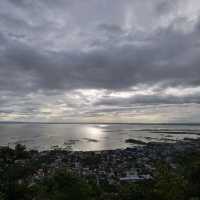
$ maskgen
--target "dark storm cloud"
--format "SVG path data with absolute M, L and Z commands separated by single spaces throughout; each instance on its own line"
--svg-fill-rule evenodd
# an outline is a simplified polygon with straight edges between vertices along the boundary
M 66 88 L 70 89 L 83 88 L 108 88 L 121 89 L 141 83 L 148 83 L 155 84 L 160 81 L 176 82 L 180 84 L 188 84 L 199 80 L 199 76 L 198 57 L 194 58 L 189 58 L 193 52 L 187 47 L 188 55 L 180 50 L 176 50 L 173 48 L 177 48 L 176 44 L 171 44 L 170 49 L 164 49 L 160 47 L 148 47 L 144 49 L 137 49 L 136 51 L 134 46 L 124 46 L 111 51 L 107 50 L 99 50 L 87 53 L 74 54 L 72 55 L 65 53 L 59 54 L 46 52 L 42 54 L 38 51 L 25 47 L 13 47 L 6 50 L 4 58 L 7 65 L 8 70 L 19 70 L 25 75 L 32 70 L 33 75 L 37 77 L 40 84 L 38 87 L 50 89 L 61 89 Z M 186 47 L 180 41 L 181 49 L 184 51 Z M 187 63 L 188 59 L 192 59 L 191 63 Z M 180 60 L 175 60 L 178 56 Z M 180 43 L 175 41 L 172 43 Z M 187 60 L 184 61 L 185 57 Z M 156 55 L 158 53 L 161 55 Z
M 81 87 L 86 88 L 113 88 L 117 89 L 124 88 L 143 82 L 154 84 L 160 81 L 164 81 L 177 82 L 181 84 L 186 84 L 199 79 L 199 72 L 198 66 L 199 58 L 193 58 L 189 64 L 187 57 L 197 55 L 199 49 L 199 45 L 195 43 L 198 38 L 198 26 L 190 33 L 186 34 L 179 31 L 174 30 L 174 21 L 169 27 L 158 30 L 152 37 L 150 36 L 142 41 L 147 43 L 145 46 L 134 44 L 137 40 L 131 43 L 126 36 L 123 36 L 123 31 L 119 26 L 112 24 L 103 24 L 99 25 L 99 29 L 104 30 L 105 41 L 102 42 L 102 46 L 97 46 L 97 50 L 86 52 L 49 52 L 30 45 L 21 43 L 18 41 L 14 41 L 14 45 L 9 42 L 7 47 L 3 53 L 5 61 L 3 68 L 12 65 L 14 69 L 19 70 L 25 74 L 31 70 L 39 80 L 40 84 L 38 87 L 52 88 L 61 89 L 65 88 L 72 89 Z M 15 19 L 12 20 L 2 17 L 6 21 L 14 24 L 18 26 L 26 27 L 26 23 Z M 13 37 L 18 40 L 27 34 L 16 34 L 11 32 L 7 34 L 8 39 Z M 121 34 L 117 41 L 111 41 L 115 39 L 109 37 L 109 33 L 116 34 Z M 24 4 L 24 1 L 20 1 L 14 4 Z M 6 22 L 3 25 L 6 26 Z M 192 63 L 196 61 L 198 63 Z
M 127 91 L 131 88 L 143 85 L 156 86 L 162 91 L 169 87 L 195 87 L 200 85 L 200 60 L 199 56 L 200 50 L 200 16 L 196 8 L 200 6 L 198 2 L 194 0 L 191 4 L 187 0 L 181 1 L 154 1 L 146 2 L 125 0 L 110 1 L 69 1 L 61 0 L 57 2 L 50 0 L 46 1 L 4 0 L 0 3 L 0 85 L 1 94 L 5 96 L 6 92 L 10 92 L 15 96 L 27 95 L 31 92 L 37 96 L 39 90 L 45 96 L 58 95 L 80 89 L 91 89 L 113 91 Z M 100 106 L 110 106 L 115 105 L 126 107 L 136 104 L 150 105 L 154 104 L 175 104 L 194 103 L 199 104 L 199 94 L 192 94 L 182 97 L 162 95 L 158 93 L 150 95 L 137 95 L 128 99 L 114 98 L 100 98 L 93 105 Z M 28 114 L 38 112 L 43 105 L 42 102 L 20 98 L 16 102 L 28 102 L 26 109 Z M 26 113 L 21 104 L 13 109 L 17 112 Z M 13 103 L 12 95 L 7 95 L 9 103 Z M 67 104 L 72 105 L 73 101 Z M 75 102 L 75 107 L 79 104 Z M 31 108 L 28 104 L 32 104 Z
M 158 3 L 155 7 L 155 9 L 156 13 L 160 15 L 164 15 L 172 11 L 170 10 L 174 10 L 173 11 L 177 9 L 177 2 L 179 1 L 175 1 L 165 0 L 166 1 L 162 1 L 158 2 Z
M 103 32 L 110 34 L 108 33 L 119 34 L 123 34 L 124 32 L 124 31 L 120 26 L 113 24 L 100 24 L 98 27 L 98 29 L 101 31 L 105 31 Z
M 113 106 L 129 107 L 135 105 L 151 105 L 170 104 L 182 104 L 191 103 L 200 104 L 200 95 L 196 95 L 182 96 L 181 97 L 169 95 L 164 96 L 162 95 L 157 94 L 155 95 L 138 95 L 134 97 L 128 98 L 119 98 L 121 97 L 115 98 L 108 98 L 100 100 L 97 102 L 96 103 L 97 106 L 101 105 L 108 106 Z

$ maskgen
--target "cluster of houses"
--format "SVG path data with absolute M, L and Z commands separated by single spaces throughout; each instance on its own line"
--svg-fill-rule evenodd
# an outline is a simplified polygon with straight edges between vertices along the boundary
M 136 182 L 138 181 L 152 179 L 152 175 L 155 169 L 155 162 L 159 161 L 165 161 L 173 167 L 175 167 L 175 156 L 179 153 L 187 152 L 200 149 L 200 144 L 196 141 L 184 141 L 186 142 L 168 143 L 150 143 L 144 146 L 138 146 L 131 148 L 121 149 L 90 152 L 71 151 L 67 152 L 58 150 L 59 151 L 45 151 L 40 153 L 39 156 L 48 158 L 50 160 L 47 165 L 45 158 L 44 161 L 43 167 L 39 170 L 37 175 L 38 177 L 45 175 L 44 169 L 49 173 L 56 169 L 62 168 L 66 168 L 72 172 L 79 175 L 87 180 L 91 179 L 96 180 L 97 184 L 105 183 L 112 184 L 119 184 L 125 182 Z

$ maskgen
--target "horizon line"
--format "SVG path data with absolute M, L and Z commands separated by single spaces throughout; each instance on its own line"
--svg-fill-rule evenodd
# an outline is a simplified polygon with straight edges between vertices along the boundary
M 27 121 L 0 121 L 0 124 L 6 123 L 7 124 L 121 124 L 144 125 L 175 125 L 186 125 L 184 124 L 193 125 L 200 125 L 200 122 L 45 122 L 31 121 L 33 122 Z

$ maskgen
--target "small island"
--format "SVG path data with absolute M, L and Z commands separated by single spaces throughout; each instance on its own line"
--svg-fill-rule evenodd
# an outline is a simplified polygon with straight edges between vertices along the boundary
M 140 145 L 146 145 L 147 143 L 143 141 L 134 139 L 126 139 L 125 142 L 128 143 Z

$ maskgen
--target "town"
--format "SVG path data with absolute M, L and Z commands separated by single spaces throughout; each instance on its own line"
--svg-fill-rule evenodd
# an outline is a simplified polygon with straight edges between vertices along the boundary
M 199 140 L 187 140 L 174 143 L 155 143 L 151 142 L 146 145 L 141 145 L 130 148 L 122 149 L 89 152 L 73 151 L 68 151 L 60 149 L 39 152 L 34 150 L 22 152 L 26 148 L 22 145 L 16 145 L 16 151 L 19 151 L 19 156 L 14 157 L 13 164 L 21 166 L 29 166 L 31 164 L 34 169 L 32 177 L 25 178 L 32 184 L 40 179 L 51 174 L 58 169 L 67 169 L 71 172 L 81 177 L 83 177 L 87 180 L 94 180 L 98 184 L 120 184 L 124 182 L 135 182 L 153 178 L 152 174 L 155 169 L 155 163 L 159 161 L 166 162 L 172 167 L 176 168 L 176 155 L 186 152 L 200 151 L 200 145 Z M 8 161 L 11 162 L 11 158 L 7 157 L 8 158 L 3 157 L 6 151 L 13 151 L 5 147 L 1 147 L 0 151 L 2 156 L 0 158 L 0 171 L 4 170 L 2 168 Z M 20 183 L 25 180 L 19 180 Z

